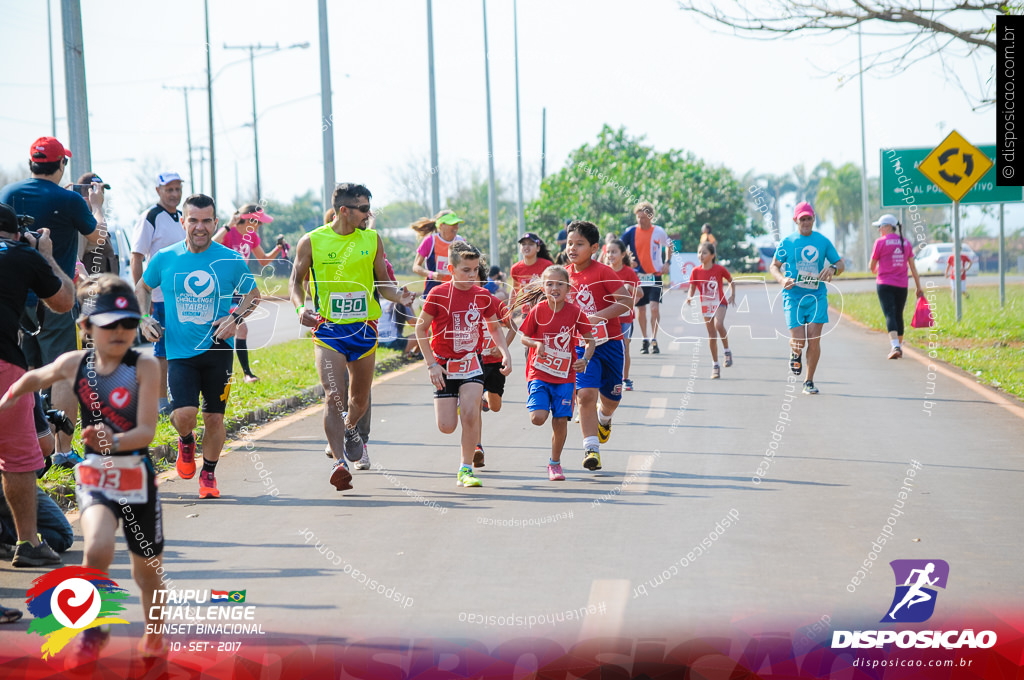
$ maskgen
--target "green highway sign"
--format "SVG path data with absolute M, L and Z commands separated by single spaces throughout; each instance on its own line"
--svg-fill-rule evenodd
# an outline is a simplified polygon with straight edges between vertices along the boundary
M 912 204 L 923 206 L 951 205 L 952 201 L 942 190 L 920 172 L 918 166 L 934 149 L 928 147 L 881 149 L 880 157 L 881 207 L 886 208 L 906 207 Z M 986 204 L 1020 202 L 1024 201 L 1024 187 L 997 187 L 997 166 L 993 166 L 962 199 L 961 204 Z M 977 149 L 990 158 L 997 158 L 996 145 L 979 145 Z

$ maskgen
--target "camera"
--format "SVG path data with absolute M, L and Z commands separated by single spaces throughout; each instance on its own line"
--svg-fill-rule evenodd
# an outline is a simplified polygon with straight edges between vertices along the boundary
M 18 228 L 18 232 L 20 235 L 20 240 L 34 246 L 40 237 L 40 233 L 29 229 L 35 222 L 35 218 L 28 215 L 18 215 L 17 218 Z M 29 242 L 25 237 L 30 235 L 34 240 L 33 242 Z
M 53 426 L 56 430 L 70 436 L 74 435 L 76 425 L 66 414 L 63 410 L 55 409 L 51 409 L 44 412 L 45 417 Z

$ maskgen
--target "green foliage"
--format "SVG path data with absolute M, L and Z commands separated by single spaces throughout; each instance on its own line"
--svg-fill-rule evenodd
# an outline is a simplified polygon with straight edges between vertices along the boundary
M 601 131 L 595 144 L 587 144 L 570 153 L 568 166 L 546 178 L 541 186 L 540 197 L 526 207 L 527 229 L 538 232 L 550 245 L 567 218 L 586 219 L 596 224 L 602 232 L 621 233 L 635 222 L 633 208 L 638 201 L 646 200 L 656 205 L 655 223 L 663 226 L 671 237 L 681 239 L 683 251 L 695 251 L 699 242 L 700 230 L 703 223 L 711 223 L 719 245 L 719 258 L 736 259 L 748 253 L 741 244 L 746 234 L 743 188 L 731 171 L 723 167 L 709 165 L 689 152 L 674 150 L 659 152 L 643 143 L 643 137 L 629 137 L 624 128 L 614 130 L 606 125 Z
M 322 224 L 323 211 L 321 199 L 313 190 L 309 190 L 305 194 L 298 196 L 290 203 L 282 203 L 269 199 L 264 206 L 265 211 L 274 218 L 274 222 L 261 228 L 261 234 L 263 249 L 268 252 L 274 247 L 277 235 L 283 234 L 286 241 L 293 247 L 303 235 L 314 229 Z

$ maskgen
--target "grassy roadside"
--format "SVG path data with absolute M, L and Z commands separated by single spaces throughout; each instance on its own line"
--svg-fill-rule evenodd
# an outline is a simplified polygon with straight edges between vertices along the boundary
M 935 327 L 928 329 L 914 329 L 909 326 L 916 303 L 912 286 L 905 311 L 906 330 L 905 343 L 975 375 L 980 383 L 998 388 L 1024 400 L 1024 284 L 1008 284 L 1006 288 L 1006 306 L 1000 309 L 998 287 L 990 285 L 977 285 L 977 279 L 968 280 L 969 298 L 964 299 L 962 321 L 956 324 L 954 304 L 946 281 L 929 278 L 923 281 L 926 295 L 935 313 Z M 830 304 L 848 316 L 876 330 L 885 331 L 884 318 L 875 292 L 828 296 Z
M 299 396 L 303 390 L 320 385 L 314 362 L 313 342 L 308 339 L 300 339 L 250 351 L 250 362 L 253 372 L 261 378 L 258 382 L 246 383 L 241 379 L 242 371 L 235 357 L 234 379 L 225 415 L 229 438 L 233 430 L 248 422 L 248 415 L 256 410 L 271 411 L 280 400 Z M 52 467 L 41 480 L 43 488 L 47 489 L 62 507 L 72 507 L 74 503 L 72 470 Z M 166 415 L 158 419 L 156 431 L 151 447 L 176 446 L 177 434 Z M 397 368 L 401 361 L 401 352 L 378 347 L 376 358 L 377 367 L 375 375 L 381 375 Z M 167 461 L 157 456 L 152 456 L 159 472 L 173 467 L 173 461 Z M 81 451 L 80 429 L 75 434 L 75 450 Z M 200 414 L 198 427 L 202 427 L 202 418 Z

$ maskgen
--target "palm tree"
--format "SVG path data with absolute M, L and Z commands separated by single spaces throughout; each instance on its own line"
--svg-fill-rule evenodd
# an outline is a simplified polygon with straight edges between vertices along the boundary
M 847 240 L 851 233 L 856 233 L 857 225 L 860 224 L 862 211 L 861 194 L 861 176 L 860 169 L 852 163 L 847 163 L 837 169 L 827 162 L 818 166 L 824 170 L 817 189 L 817 211 L 822 216 L 830 215 L 836 227 L 836 240 L 840 250 L 846 250 Z
M 743 178 L 743 183 L 749 186 L 758 186 L 762 191 L 769 205 L 772 220 L 777 229 L 779 223 L 779 205 L 781 198 L 787 194 L 797 190 L 797 186 L 788 174 L 775 175 L 770 173 L 755 175 L 750 171 Z

